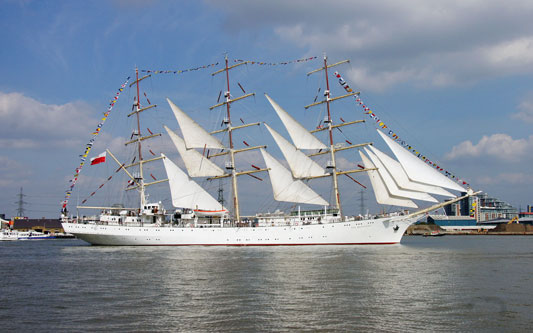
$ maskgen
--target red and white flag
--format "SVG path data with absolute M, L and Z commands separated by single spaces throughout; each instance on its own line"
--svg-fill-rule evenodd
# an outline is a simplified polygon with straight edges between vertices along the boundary
M 90 159 L 91 165 L 95 165 L 100 163 L 104 163 L 106 160 L 106 152 L 104 152 L 95 157 Z

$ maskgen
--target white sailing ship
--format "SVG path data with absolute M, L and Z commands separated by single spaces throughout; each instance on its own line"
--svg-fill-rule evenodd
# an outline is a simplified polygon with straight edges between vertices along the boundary
M 230 110 L 233 102 L 254 95 L 253 93 L 234 98 L 230 93 L 229 70 L 247 62 L 229 66 L 227 56 L 224 69 L 212 74 L 225 73 L 227 85 L 224 101 L 210 108 L 226 107 L 225 129 L 209 133 L 169 99 L 167 100 L 181 130 L 182 137 L 168 127 L 163 126 L 180 155 L 186 168 L 186 173 L 165 155 L 150 159 L 143 159 L 141 142 L 157 135 L 141 136 L 140 114 L 153 106 L 142 107 L 140 103 L 139 84 L 147 76 L 139 78 L 138 72 L 134 83 L 137 89 L 135 108 L 129 116 L 135 115 L 137 119 L 136 138 L 125 144 L 136 144 L 138 149 L 137 163 L 123 165 L 108 149 L 107 152 L 128 176 L 140 196 L 140 208 L 104 207 L 77 207 L 99 209 L 103 212 L 95 218 L 71 218 L 66 214 L 62 215 L 64 231 L 95 245 L 205 245 L 228 246 L 305 245 L 374 244 L 399 244 L 407 227 L 429 212 L 474 194 L 426 164 L 389 137 L 376 130 L 397 159 L 392 158 L 369 143 L 340 146 L 333 142 L 333 130 L 363 121 L 355 121 L 333 124 L 329 105 L 335 100 L 359 94 L 354 92 L 331 98 L 327 70 L 344 62 L 329 65 L 325 56 L 323 68 L 309 73 L 324 71 L 326 80 L 325 99 L 307 106 L 325 105 L 327 112 L 323 127 L 312 131 L 306 129 L 269 96 L 265 96 L 286 128 L 291 140 L 286 139 L 267 124 L 263 124 L 273 138 L 286 160 L 290 170 L 268 153 L 265 145 L 235 149 L 232 133 L 242 128 L 260 125 L 256 123 L 233 126 Z M 250 175 L 259 172 L 269 172 L 274 200 L 299 204 L 317 205 L 317 210 L 286 214 L 258 214 L 253 218 L 241 218 L 237 179 L 240 175 Z M 411 213 L 404 211 L 379 216 L 345 217 L 342 212 L 338 181 L 338 175 L 367 172 L 378 204 L 418 209 L 417 201 L 430 202 L 431 206 Z M 233 203 L 231 212 L 199 185 L 193 178 L 206 178 L 213 179 L 231 177 Z M 145 191 L 146 187 L 168 181 L 174 210 L 166 210 L 161 202 L 147 203 Z M 235 154 L 256 149 L 260 151 L 266 167 L 247 171 L 236 171 Z M 336 166 L 336 153 L 340 151 L 359 147 L 363 166 L 356 170 L 340 171 Z M 331 176 L 335 201 L 333 207 L 304 181 Z M 143 164 L 162 160 L 168 179 L 147 183 L 143 174 Z M 329 154 L 328 166 L 324 168 L 310 157 Z M 329 142 L 325 145 L 312 134 L 321 131 L 329 132 Z M 228 156 L 224 171 L 211 160 L 217 156 Z M 230 141 L 227 147 L 213 135 L 224 132 Z M 220 149 L 220 153 L 207 156 L 197 150 Z M 441 204 L 432 195 L 451 198 Z M 449 190 L 461 192 L 462 196 L 453 195 Z M 133 168 L 139 168 L 137 173 L 129 172 Z

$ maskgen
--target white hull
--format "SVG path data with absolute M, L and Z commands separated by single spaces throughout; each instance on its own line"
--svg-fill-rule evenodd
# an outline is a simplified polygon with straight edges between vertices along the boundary
M 143 226 L 99 225 L 100 224 L 63 223 L 63 227 L 66 233 L 70 233 L 83 240 L 94 245 L 133 245 L 156 246 L 263 246 L 288 245 L 325 245 L 392 244 L 399 243 L 405 231 L 409 225 L 415 222 L 417 218 L 407 218 L 403 216 L 375 219 L 334 223 L 293 226 L 251 227 L 226 227 L 196 228 L 147 225 Z
M 18 237 L 16 233 L 10 232 L 4 232 L 0 233 L 0 241 L 13 241 L 18 240 Z

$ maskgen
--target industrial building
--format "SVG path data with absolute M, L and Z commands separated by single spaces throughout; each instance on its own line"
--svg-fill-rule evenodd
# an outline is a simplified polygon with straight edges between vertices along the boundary
M 46 218 L 39 219 L 15 218 L 10 221 L 10 228 L 14 230 L 25 231 L 30 231 L 30 230 L 42 232 L 46 234 L 51 233 L 63 233 L 64 231 L 62 227 L 60 219 L 44 219 Z

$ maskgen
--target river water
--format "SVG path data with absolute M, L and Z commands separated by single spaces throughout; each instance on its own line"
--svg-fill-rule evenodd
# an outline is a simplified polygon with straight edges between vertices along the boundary
M 201 332 L 316 331 L 527 331 L 533 327 L 533 236 L 450 236 L 441 237 L 405 236 L 400 245 L 376 246 L 241 247 L 95 247 L 78 240 L 52 240 L 0 242 L 0 331 L 36 331 L 40 332 L 77 331 L 114 331 Z

